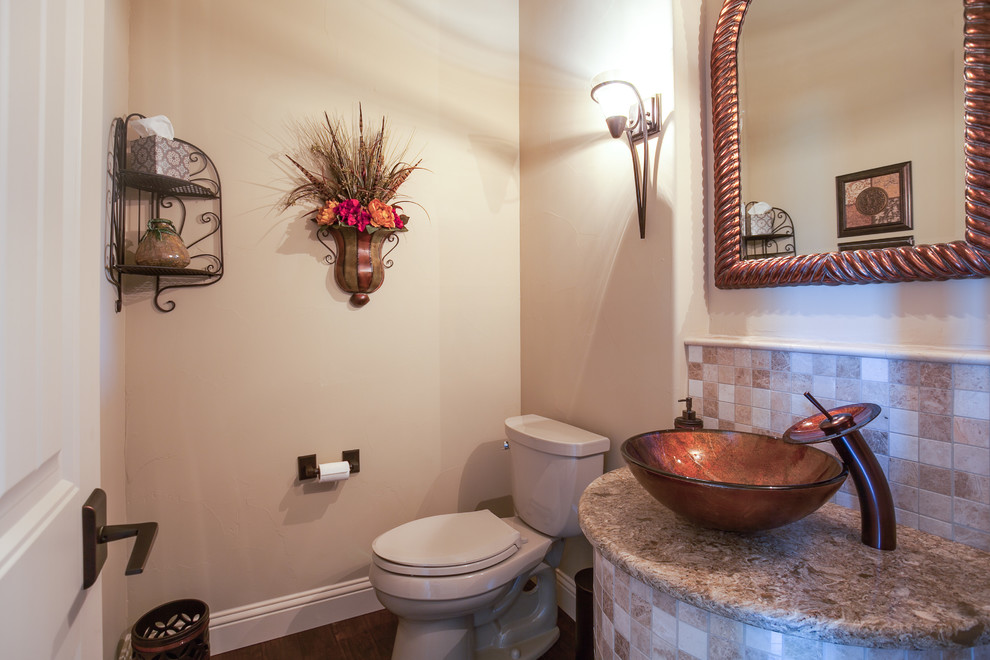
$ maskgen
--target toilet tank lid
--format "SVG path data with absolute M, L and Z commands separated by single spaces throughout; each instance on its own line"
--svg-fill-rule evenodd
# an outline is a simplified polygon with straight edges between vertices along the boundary
M 611 446 L 608 438 L 568 424 L 533 414 L 508 418 L 505 422 L 505 431 L 509 440 L 545 453 L 564 456 L 583 457 L 607 452 Z

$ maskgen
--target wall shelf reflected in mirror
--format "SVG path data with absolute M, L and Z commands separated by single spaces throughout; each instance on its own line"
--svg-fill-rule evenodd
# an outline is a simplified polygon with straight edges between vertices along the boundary
M 725 0 L 713 37 L 711 66 L 715 207 L 715 284 L 723 289 L 822 284 L 855 284 L 979 278 L 990 276 L 990 53 L 990 2 L 971 0 L 964 1 L 963 82 L 965 181 L 965 239 L 927 245 L 870 248 L 758 259 L 746 258 L 741 178 L 739 75 L 739 43 L 747 10 L 760 0 Z M 818 3 L 822 11 L 827 11 L 830 3 Z

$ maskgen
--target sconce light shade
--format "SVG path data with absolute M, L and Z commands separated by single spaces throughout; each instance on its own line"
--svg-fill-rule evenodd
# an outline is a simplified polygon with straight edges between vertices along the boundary
M 640 233 L 641 238 L 645 238 L 646 194 L 648 189 L 649 167 L 649 137 L 660 132 L 660 94 L 650 97 L 650 111 L 646 110 L 641 96 L 633 84 L 623 80 L 607 80 L 593 86 L 591 96 L 601 107 L 607 126 L 612 137 L 617 138 L 626 133 L 633 160 L 634 179 L 636 188 Z M 639 140 L 643 142 L 642 165 L 635 145 Z
M 619 138 L 629 125 L 629 117 L 636 117 L 638 113 L 638 94 L 634 93 L 635 88 L 628 84 L 620 81 L 607 81 L 596 85 L 592 89 L 592 97 L 599 105 L 605 118 L 606 123 L 613 138 Z

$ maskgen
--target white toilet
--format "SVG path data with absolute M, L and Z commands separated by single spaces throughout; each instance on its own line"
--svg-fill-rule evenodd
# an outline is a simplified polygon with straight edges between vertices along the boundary
M 517 516 L 502 520 L 487 510 L 432 516 L 401 525 L 374 539 L 370 580 L 381 603 L 398 617 L 399 623 L 392 658 L 396 660 L 536 659 L 558 639 L 555 571 L 562 551 L 562 538 L 581 534 L 577 514 L 579 498 L 586 487 L 603 472 L 604 456 L 610 445 L 608 438 L 533 414 L 506 419 L 505 428 L 510 447 L 513 500 Z

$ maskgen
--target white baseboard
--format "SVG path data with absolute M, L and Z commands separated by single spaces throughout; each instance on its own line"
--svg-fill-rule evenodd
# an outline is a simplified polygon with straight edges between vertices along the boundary
M 564 611 L 572 620 L 576 620 L 576 584 L 573 577 L 564 573 L 557 569 L 556 572 L 556 586 L 558 607 Z
M 211 654 L 218 654 L 373 612 L 382 608 L 367 577 L 217 612 L 210 615 L 210 638 Z M 556 585 L 558 606 L 572 619 L 576 618 L 576 587 L 573 577 L 556 570 Z
M 367 577 L 214 613 L 210 617 L 210 638 L 211 654 L 217 654 L 270 640 L 365 614 L 382 609 Z

